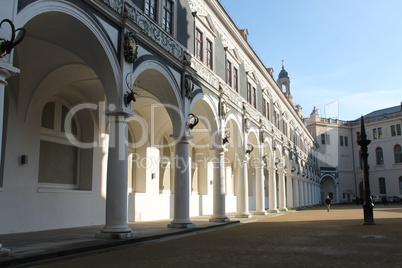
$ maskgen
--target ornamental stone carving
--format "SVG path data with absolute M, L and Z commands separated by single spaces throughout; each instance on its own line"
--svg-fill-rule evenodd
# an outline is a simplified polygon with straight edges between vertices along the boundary
M 123 6 L 123 0 L 103 0 L 103 2 L 109 6 L 117 12 L 117 13 L 122 14 Z
M 184 54 L 187 53 L 186 49 L 183 47 L 171 37 L 167 34 L 157 25 L 152 22 L 139 10 L 135 7 L 127 4 L 125 6 L 124 15 L 142 29 L 142 32 L 145 34 L 176 58 L 185 63 L 189 61 L 188 56 Z

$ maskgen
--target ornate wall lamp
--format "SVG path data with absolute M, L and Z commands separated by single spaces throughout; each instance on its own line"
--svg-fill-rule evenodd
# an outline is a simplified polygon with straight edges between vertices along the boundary
M 229 143 L 230 138 L 230 134 L 229 131 L 227 131 L 225 132 L 225 136 L 224 136 L 222 141 L 223 143 L 223 145 L 226 145 L 224 144 Z
M 188 115 L 189 119 L 186 124 L 187 128 L 188 129 L 192 130 L 199 122 L 199 118 L 195 115 L 191 113 Z
M 16 29 L 15 28 L 14 24 L 9 19 L 5 19 L 0 22 L 0 27 L 5 22 L 9 24 L 11 28 L 12 32 L 11 39 L 9 40 L 0 37 L 0 58 L 4 57 L 8 54 L 10 54 L 13 48 L 22 42 L 26 34 L 26 30 L 24 28 L 20 28 Z M 16 41 L 15 38 L 17 32 L 21 32 L 23 34 Z
M 246 151 L 245 150 L 246 155 L 248 155 L 254 150 L 254 146 L 252 144 L 248 144 L 247 147 L 248 147 Z
M 132 74 L 130 73 L 128 73 L 126 77 L 126 83 L 126 84 L 129 89 L 129 91 L 126 91 L 126 94 L 124 94 L 124 103 L 127 108 L 131 101 L 135 102 L 136 100 L 135 95 L 139 95 L 138 90 L 138 83 L 141 81 L 136 81 L 138 82 L 131 87 L 131 85 L 130 87 L 131 82 L 127 81 L 128 80 L 128 76 Z
M 138 52 L 138 48 L 137 41 L 134 34 L 132 32 L 128 31 L 124 34 L 124 54 L 125 60 L 129 63 L 134 63 L 137 58 Z M 132 84 L 127 81 L 128 76 L 132 74 L 130 72 L 126 77 L 126 82 L 127 86 L 129 89 L 124 96 L 124 103 L 127 108 L 131 101 L 135 102 L 136 100 L 135 95 L 139 95 L 138 90 L 134 90 L 134 85 L 130 85 Z M 137 86 L 139 82 L 138 80 L 137 84 Z

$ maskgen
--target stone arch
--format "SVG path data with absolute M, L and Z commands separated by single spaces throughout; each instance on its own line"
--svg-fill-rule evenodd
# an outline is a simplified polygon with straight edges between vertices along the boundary
M 175 78 L 173 73 L 161 63 L 153 60 L 148 60 L 142 61 L 138 58 L 139 65 L 134 65 L 134 70 L 131 78 L 135 85 L 137 85 L 140 92 L 144 90 L 153 95 L 157 100 L 166 110 L 172 123 L 173 131 L 176 134 L 184 133 L 183 132 L 184 121 L 186 117 L 183 113 L 183 103 L 180 95 L 181 90 L 178 82 Z
M 331 174 L 325 174 L 320 177 L 320 181 L 319 182 L 321 186 L 321 202 L 323 202 L 328 194 L 335 202 L 338 200 L 337 185 L 336 178 Z
M 121 73 L 117 55 L 117 39 L 113 47 L 108 35 L 96 21 L 89 14 L 67 2 L 53 1 L 38 1 L 31 4 L 22 10 L 16 18 L 16 24 L 25 27 L 29 33 L 14 56 L 14 64 L 21 69 L 21 73 L 27 73 L 32 72 L 33 76 L 22 78 L 20 82 L 20 89 L 25 94 L 16 95 L 16 100 L 19 104 L 19 116 L 26 116 L 29 103 L 34 93 L 33 89 L 47 78 L 45 74 L 63 65 L 78 64 L 87 65 L 95 74 L 109 103 L 121 105 Z M 37 57 L 41 57 L 41 62 L 45 57 L 47 61 L 33 69 L 26 62 L 38 62 Z M 60 27 L 66 24 L 70 27 Z M 52 2 L 58 3 L 52 6 Z M 26 67 L 30 71 L 24 71 Z

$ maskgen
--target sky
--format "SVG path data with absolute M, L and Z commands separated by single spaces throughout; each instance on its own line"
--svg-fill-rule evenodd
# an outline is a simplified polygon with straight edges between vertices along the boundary
M 399 105 L 402 101 L 402 0 L 247 0 L 219 0 L 239 29 L 249 29 L 248 41 L 265 66 L 274 68 L 274 75 L 276 79 L 282 67 L 282 60 L 291 80 L 290 86 L 294 101 L 302 106 L 305 118 L 309 116 L 315 106 L 319 110 L 321 117 L 328 117 L 343 120 L 353 120 L 373 111 Z

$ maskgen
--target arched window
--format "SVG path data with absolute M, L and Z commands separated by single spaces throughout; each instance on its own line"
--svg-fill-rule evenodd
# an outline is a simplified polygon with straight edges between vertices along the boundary
M 402 163 L 402 150 L 400 145 L 398 144 L 394 146 L 394 153 L 395 163 Z
M 381 147 L 377 147 L 376 150 L 376 164 L 379 165 L 383 165 L 384 163 L 383 155 L 383 151 Z
M 385 178 L 381 177 L 380 179 L 379 177 L 379 194 L 386 194 L 386 187 Z
M 72 133 L 76 140 L 80 140 L 80 130 L 77 117 L 73 117 L 70 125 L 65 125 L 66 118 L 69 111 L 69 105 L 59 97 L 45 104 L 42 112 L 41 127 L 41 134 L 39 158 L 39 171 L 38 182 L 41 187 L 50 188 L 54 188 L 75 189 L 79 188 L 79 167 L 80 149 L 70 143 L 65 133 Z

